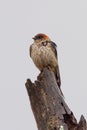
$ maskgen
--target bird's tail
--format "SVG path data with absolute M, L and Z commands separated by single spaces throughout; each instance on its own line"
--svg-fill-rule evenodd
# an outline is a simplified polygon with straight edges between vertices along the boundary
M 62 91 L 61 88 L 61 81 L 59 68 L 57 65 L 56 69 L 56 73 L 55 73 L 57 84 L 60 90 L 62 96 L 64 96 Z

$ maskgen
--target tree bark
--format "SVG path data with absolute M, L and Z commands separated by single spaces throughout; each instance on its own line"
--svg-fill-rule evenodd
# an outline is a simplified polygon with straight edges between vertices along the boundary
M 61 94 L 60 90 L 57 85 L 54 74 L 51 70 L 50 72 L 47 68 L 44 68 L 43 72 L 41 72 L 37 78 L 37 82 L 36 80 L 35 83 L 32 83 L 30 79 L 28 79 L 25 85 L 26 85 L 27 90 L 31 105 L 33 113 L 37 123 L 38 130 L 87 130 L 87 125 L 86 121 L 82 115 L 78 124 L 77 121 L 73 113 L 69 108 L 66 103 L 65 104 L 64 98 Z

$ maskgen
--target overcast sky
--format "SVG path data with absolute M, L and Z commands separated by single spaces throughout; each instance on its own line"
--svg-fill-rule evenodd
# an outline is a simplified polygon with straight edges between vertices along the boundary
M 25 82 L 27 78 L 30 78 L 33 82 L 39 73 L 38 69 L 35 66 L 29 56 L 29 45 L 33 42 L 32 37 L 38 33 L 44 33 L 48 35 L 51 39 L 53 41 L 57 44 L 58 55 L 59 59 L 59 64 L 61 76 L 62 84 L 62 90 L 64 94 L 66 102 L 73 112 L 78 121 L 82 113 L 87 120 L 87 60 L 87 1 L 85 0 L 27 0 L 1 0 L 0 3 L 0 130 L 37 130 L 36 124 L 31 110 L 30 104 L 25 86 Z

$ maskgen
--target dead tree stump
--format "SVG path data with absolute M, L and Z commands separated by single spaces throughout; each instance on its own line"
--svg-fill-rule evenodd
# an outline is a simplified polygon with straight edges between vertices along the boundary
M 36 83 L 32 83 L 30 79 L 28 79 L 25 85 L 27 85 L 26 86 L 30 101 L 33 113 L 37 123 L 38 130 L 87 130 L 87 125 L 86 121 L 82 115 L 80 121 L 78 124 L 76 119 L 73 114 L 73 113 L 69 108 L 65 102 L 64 99 L 61 94 L 60 90 L 57 85 L 55 78 L 54 73 L 50 71 L 46 68 L 44 68 L 43 72 L 38 76 L 37 81 L 34 82 Z

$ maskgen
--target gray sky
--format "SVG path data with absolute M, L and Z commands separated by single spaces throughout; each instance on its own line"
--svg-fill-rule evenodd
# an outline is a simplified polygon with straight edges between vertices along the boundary
M 0 84 L 0 129 L 3 130 L 32 130 L 37 130 L 36 125 L 31 109 L 29 102 L 28 96 L 24 85 L 27 78 L 29 78 L 34 81 L 39 73 L 38 69 L 34 65 L 32 61 L 29 56 L 29 47 L 32 42 L 32 37 L 36 34 L 41 32 L 47 34 L 57 45 L 59 61 L 60 70 L 62 82 L 62 90 L 65 96 L 65 99 L 68 105 L 71 109 L 75 115 L 78 120 L 79 120 L 81 114 L 83 114 L 87 120 L 87 100 L 86 102 L 87 96 L 87 57 L 86 59 L 87 53 L 87 1 L 85 0 L 45 0 L 5 0 L 1 0 L 0 3 L 0 61 L 0 79 L 1 77 Z

